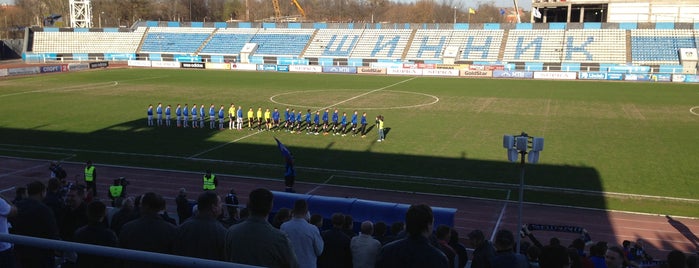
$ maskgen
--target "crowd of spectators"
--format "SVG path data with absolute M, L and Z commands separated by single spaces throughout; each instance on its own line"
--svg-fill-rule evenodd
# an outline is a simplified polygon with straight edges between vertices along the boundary
M 431 207 L 419 204 L 410 206 L 405 215 L 405 221 L 392 223 L 364 221 L 359 224 L 359 233 L 355 233 L 354 221 L 350 215 L 333 214 L 327 228 L 321 215 L 313 214 L 306 201 L 301 199 L 296 201 L 293 208 L 282 208 L 272 215 L 274 196 L 270 190 L 260 188 L 250 192 L 246 206 L 241 206 L 233 189 L 224 198 L 213 191 L 198 192 L 196 200 L 189 199 L 186 189 L 180 189 L 176 198 L 177 214 L 176 220 L 166 213 L 166 200 L 157 193 L 149 192 L 139 196 L 119 199 L 115 208 L 108 212 L 105 202 L 91 195 L 84 186 L 75 184 L 67 185 L 60 178 L 52 178 L 47 182 L 35 181 L 17 189 L 15 200 L 0 199 L 0 232 L 7 232 L 7 219 L 11 224 L 10 232 L 14 234 L 82 243 L 270 267 L 441 267 L 504 268 L 594 268 L 649 267 L 658 263 L 645 251 L 643 241 L 624 241 L 620 247 L 602 242 L 591 244 L 578 239 L 566 248 L 557 238 L 550 239 L 548 245 L 542 245 L 531 232 L 522 229 L 522 236 L 530 238 L 521 244 L 521 255 L 516 252 L 515 233 L 507 229 L 498 230 L 490 242 L 481 230 L 471 230 L 464 239 L 473 251 L 469 253 L 455 229 L 445 225 L 435 226 Z M 161 265 L 65 251 L 61 252 L 16 244 L 0 243 L 0 267 L 157 267 Z M 662 263 L 664 267 L 698 268 L 696 256 L 673 250 Z

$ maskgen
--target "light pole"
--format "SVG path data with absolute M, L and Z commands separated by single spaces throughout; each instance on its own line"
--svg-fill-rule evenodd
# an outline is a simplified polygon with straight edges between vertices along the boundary
M 528 158 L 529 163 L 536 164 L 539 158 L 539 153 L 543 150 L 544 144 L 544 138 L 538 137 L 533 137 L 524 132 L 516 136 L 510 135 L 504 135 L 503 140 L 503 147 L 508 150 L 508 160 L 512 162 L 516 162 L 519 154 L 520 156 L 520 180 L 518 202 L 519 207 L 518 212 L 518 224 L 515 233 L 519 232 L 523 225 L 522 220 L 524 186 L 525 162 L 525 156 L 529 155 Z M 521 236 L 517 235 L 516 242 L 516 253 L 519 254 L 521 247 Z
M 453 23 L 456 24 L 457 7 L 455 6 L 452 8 L 454 9 L 453 18 Z

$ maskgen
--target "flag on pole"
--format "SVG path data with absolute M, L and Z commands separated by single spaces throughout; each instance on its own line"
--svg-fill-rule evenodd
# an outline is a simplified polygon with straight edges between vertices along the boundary
M 274 138 L 277 143 L 279 149 L 287 164 L 292 164 L 293 162 L 293 157 L 291 153 L 287 147 L 283 144 L 275 137 L 276 138 Z
M 542 16 L 542 15 L 538 9 L 539 8 L 534 8 L 533 11 L 533 16 L 536 18 L 541 18 Z
M 476 14 L 476 10 L 472 8 L 469 8 L 469 14 Z
M 500 15 L 505 15 L 506 12 L 505 9 L 501 8 L 500 9 L 499 11 Z

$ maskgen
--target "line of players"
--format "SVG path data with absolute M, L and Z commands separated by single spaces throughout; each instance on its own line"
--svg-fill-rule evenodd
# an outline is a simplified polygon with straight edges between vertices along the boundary
M 209 123 L 209 129 L 216 129 L 216 123 L 218 118 L 218 129 L 224 130 L 226 113 L 228 117 L 228 128 L 242 130 L 246 123 L 249 130 L 284 131 L 299 134 L 305 131 L 307 135 L 330 134 L 344 136 L 351 132 L 353 137 L 359 134 L 365 138 L 367 122 L 366 111 L 360 117 L 355 109 L 349 120 L 346 111 L 341 116 L 336 108 L 330 115 L 330 109 L 326 108 L 323 114 L 318 110 L 314 113 L 308 108 L 304 117 L 302 110 L 296 111 L 287 107 L 284 113 L 284 121 L 281 121 L 281 114 L 276 107 L 271 112 L 268 108 L 263 112 L 260 106 L 256 113 L 251 106 L 247 112 L 247 122 L 244 120 L 242 106 L 236 107 L 232 102 L 227 112 L 222 104 L 218 110 L 213 103 L 208 109 Z M 176 127 L 188 128 L 191 119 L 191 128 L 205 128 L 207 110 L 203 104 L 198 109 L 195 103 L 190 110 L 187 103 L 183 106 L 177 104 L 174 112 L 176 119 Z M 147 126 L 171 126 L 172 107 L 168 104 L 164 109 L 161 102 L 155 107 L 149 105 L 147 109 Z

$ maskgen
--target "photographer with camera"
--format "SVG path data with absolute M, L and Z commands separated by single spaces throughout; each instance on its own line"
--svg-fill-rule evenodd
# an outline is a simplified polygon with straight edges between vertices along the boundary
M 120 177 L 120 178 L 114 180 L 114 184 L 109 187 L 109 196 L 112 201 L 112 206 L 116 206 L 116 205 L 122 198 L 126 196 L 126 192 L 125 187 L 130 184 L 129 183 L 124 177 Z

